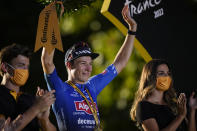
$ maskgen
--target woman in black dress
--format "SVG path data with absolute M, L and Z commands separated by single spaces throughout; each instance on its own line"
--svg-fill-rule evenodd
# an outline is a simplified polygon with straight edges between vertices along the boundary
M 150 131 L 160 131 L 158 130 L 166 131 L 164 130 L 171 131 L 176 131 L 174 130 L 183 131 L 187 130 L 192 131 L 196 131 L 195 120 L 195 111 L 197 108 L 197 101 L 194 97 L 194 93 L 190 96 L 189 103 L 189 119 L 186 118 L 187 111 L 186 102 L 186 98 L 184 93 L 181 93 L 177 99 L 177 97 L 175 92 L 173 88 L 173 80 L 170 67 L 168 63 L 164 60 L 157 59 L 153 59 L 145 65 L 142 72 L 138 90 L 137 90 L 134 101 L 131 111 L 131 116 L 132 120 L 136 121 L 138 126 L 141 130 Z

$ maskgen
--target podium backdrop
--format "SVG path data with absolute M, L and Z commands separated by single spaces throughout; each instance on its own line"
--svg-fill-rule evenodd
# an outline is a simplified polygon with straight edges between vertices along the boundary
M 135 47 L 140 53 L 143 58 L 147 61 L 151 60 L 153 58 L 162 58 L 167 60 L 172 66 L 173 70 L 173 74 L 175 87 L 178 92 L 184 92 L 188 95 L 190 95 L 191 91 L 195 91 L 197 87 L 196 83 L 197 79 L 196 75 L 197 65 L 196 59 L 197 31 L 197 15 L 191 7 L 191 3 L 180 0 L 132 0 L 104 0 L 103 7 L 102 5 L 101 13 L 109 20 L 126 36 L 127 30 L 127 25 L 122 18 L 121 11 L 125 3 L 125 2 L 129 3 L 131 16 L 136 20 L 138 24 L 138 28 L 135 43 Z

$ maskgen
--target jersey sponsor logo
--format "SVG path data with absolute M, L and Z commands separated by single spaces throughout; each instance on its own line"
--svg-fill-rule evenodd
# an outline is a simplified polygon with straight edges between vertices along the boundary
M 85 115 L 85 112 L 81 112 L 77 111 L 72 113 L 74 114 L 72 115 Z
M 70 94 L 70 96 L 75 97 L 79 97 L 78 92 L 74 91 Z
M 85 100 L 81 100 L 83 101 L 75 101 L 74 104 L 75 102 L 75 107 L 77 111 L 83 111 L 88 114 L 91 115 L 92 115 L 92 113 L 88 105 Z M 93 107 L 92 103 L 89 101 L 90 105 Z M 95 102 L 93 103 L 96 107 L 97 109 L 96 103 Z M 97 110 L 98 112 L 98 109 Z
M 94 125 L 96 124 L 95 120 L 83 119 L 79 118 L 77 121 L 78 124 L 82 125 L 86 124 L 85 125 L 87 124 Z

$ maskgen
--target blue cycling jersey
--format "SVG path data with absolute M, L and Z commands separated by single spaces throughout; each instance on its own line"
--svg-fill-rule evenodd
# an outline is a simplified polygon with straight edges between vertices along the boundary
M 46 75 L 48 74 L 45 74 L 45 78 L 49 90 L 55 89 L 56 91 L 55 93 L 56 99 L 55 103 L 53 105 L 53 110 L 55 114 L 57 120 L 58 126 L 60 131 L 92 131 L 94 128 L 96 124 L 92 113 L 89 107 L 83 97 L 72 87 L 67 83 L 62 81 L 58 76 L 56 70 L 57 69 L 55 69 L 52 74 Z M 97 108 L 97 96 L 106 85 L 113 80 L 116 75 L 117 77 L 117 72 L 114 65 L 112 64 L 103 71 L 103 73 L 96 75 L 92 77 L 84 84 L 75 84 L 84 94 L 87 98 L 89 100 L 90 104 L 93 104 L 90 99 L 85 89 L 86 88 L 88 89 L 94 102 Z M 97 112 L 99 118 L 99 116 L 98 107 Z

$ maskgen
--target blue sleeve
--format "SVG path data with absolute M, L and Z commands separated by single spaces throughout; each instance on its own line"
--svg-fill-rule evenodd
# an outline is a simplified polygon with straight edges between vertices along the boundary
M 94 88 L 96 95 L 98 95 L 106 85 L 107 85 L 117 76 L 117 72 L 115 66 L 112 64 L 106 68 L 103 72 L 90 78 L 90 80 L 89 80 L 92 85 Z
M 44 74 L 48 89 L 48 90 L 52 90 L 55 89 L 56 91 L 59 90 L 57 91 L 65 89 L 65 87 L 63 85 L 64 82 L 61 80 L 57 74 L 56 69 L 54 69 L 54 71 L 50 74 L 45 74 L 47 73 Z

